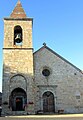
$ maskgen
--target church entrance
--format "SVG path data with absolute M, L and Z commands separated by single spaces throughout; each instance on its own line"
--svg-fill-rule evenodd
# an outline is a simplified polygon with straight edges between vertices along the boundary
M 25 110 L 25 106 L 27 103 L 27 96 L 25 91 L 21 88 L 17 88 L 13 90 L 10 96 L 9 101 L 10 106 L 12 109 L 12 111 L 24 111 Z
M 23 110 L 23 98 L 19 97 L 17 97 L 16 100 L 16 111 L 20 111 Z
M 53 93 L 49 91 L 48 91 L 44 93 L 43 96 L 43 112 L 46 113 L 54 113 L 55 112 L 55 108 L 54 97 Z

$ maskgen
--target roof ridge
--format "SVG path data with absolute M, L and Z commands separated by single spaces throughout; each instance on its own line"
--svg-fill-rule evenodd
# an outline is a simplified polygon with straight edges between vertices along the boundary
M 45 48 L 47 49 L 54 54 L 60 58 L 64 61 L 72 66 L 76 69 L 83 74 L 83 71 L 70 62 L 66 59 L 57 53 L 46 45 L 42 46 L 41 48 L 34 52 L 34 54 L 41 50 Z

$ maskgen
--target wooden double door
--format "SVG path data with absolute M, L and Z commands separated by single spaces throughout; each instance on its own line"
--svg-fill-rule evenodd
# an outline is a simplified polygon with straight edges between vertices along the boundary
M 52 92 L 48 91 L 44 93 L 43 96 L 43 112 L 46 113 L 54 113 L 55 111 L 55 107 L 54 96 Z

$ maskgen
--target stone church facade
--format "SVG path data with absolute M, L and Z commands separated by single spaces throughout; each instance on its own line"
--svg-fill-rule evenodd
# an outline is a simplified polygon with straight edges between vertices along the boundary
M 6 115 L 25 114 L 35 114 L 40 113 L 44 114 L 59 113 L 79 113 L 83 112 L 83 74 L 81 70 L 56 53 L 45 44 L 40 49 L 35 52 L 33 52 L 32 39 L 32 31 L 33 19 L 26 16 L 26 14 L 23 9 L 20 1 L 18 0 L 18 1 L 14 9 L 9 18 L 4 18 L 4 37 L 3 58 L 3 80 L 2 93 L 3 91 L 2 98 L 2 114 Z

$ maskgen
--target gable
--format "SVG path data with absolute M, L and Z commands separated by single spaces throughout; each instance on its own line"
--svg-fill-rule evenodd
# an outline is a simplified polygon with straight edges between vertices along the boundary
M 47 62 L 48 64 L 55 63 L 55 64 L 60 66 L 61 63 L 64 68 L 64 65 L 71 67 L 73 69 L 74 69 L 79 72 L 83 74 L 82 71 L 83 70 L 81 70 L 67 60 L 58 54 L 54 51 L 48 47 L 46 46 L 41 47 L 40 49 L 35 52 L 34 53 L 34 60 L 41 61 L 41 64 L 43 61 L 46 65 Z M 36 64 L 36 61 L 35 62 Z M 65 69 L 66 69 L 66 68 L 65 67 Z

